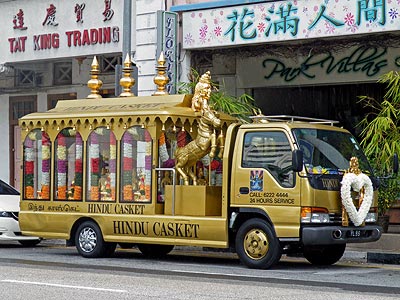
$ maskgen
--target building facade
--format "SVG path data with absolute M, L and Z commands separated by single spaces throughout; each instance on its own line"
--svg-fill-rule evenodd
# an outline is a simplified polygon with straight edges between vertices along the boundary
M 400 2 L 396 0 L 330 0 L 326 1 L 316 0 L 265 1 L 251 0 L 234 0 L 232 1 L 192 1 L 173 6 L 171 10 L 179 13 L 181 24 L 181 48 L 186 52 L 185 56 L 190 57 L 190 66 L 201 72 L 210 70 L 214 80 L 223 86 L 230 94 L 238 96 L 244 93 L 252 95 L 265 115 L 286 114 L 340 120 L 341 124 L 357 135 L 360 129 L 356 126 L 365 112 L 364 107 L 358 102 L 359 96 L 364 95 L 382 99 L 385 87 L 376 83 L 380 76 L 387 72 L 400 70 Z

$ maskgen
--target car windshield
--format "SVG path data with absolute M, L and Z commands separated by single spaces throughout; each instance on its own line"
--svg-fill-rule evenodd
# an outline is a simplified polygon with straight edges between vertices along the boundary
M 0 180 L 0 195 L 19 195 L 19 192 L 12 187 L 6 183 L 4 181 Z
M 354 137 L 350 133 L 336 131 L 313 129 L 294 129 L 293 132 L 302 152 L 303 150 L 303 159 L 307 172 L 313 174 L 338 174 L 349 168 L 351 157 L 357 157 L 359 164 L 359 168 L 364 172 L 368 174 L 372 173 L 371 168 L 360 146 Z

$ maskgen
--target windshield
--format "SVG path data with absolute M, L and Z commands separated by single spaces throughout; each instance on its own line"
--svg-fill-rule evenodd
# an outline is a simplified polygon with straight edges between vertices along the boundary
M 358 157 L 359 167 L 364 173 L 370 174 L 371 170 L 370 166 L 360 146 L 354 137 L 350 133 L 326 130 L 312 129 L 294 129 L 293 132 L 302 152 L 303 150 L 303 159 L 307 172 L 313 174 L 337 174 L 341 173 L 345 170 L 349 169 L 349 162 L 351 157 Z

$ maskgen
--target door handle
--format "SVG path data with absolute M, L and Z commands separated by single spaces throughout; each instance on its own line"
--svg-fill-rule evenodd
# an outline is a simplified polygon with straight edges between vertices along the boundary
M 249 188 L 247 187 L 240 187 L 239 189 L 239 193 L 242 194 L 249 194 Z

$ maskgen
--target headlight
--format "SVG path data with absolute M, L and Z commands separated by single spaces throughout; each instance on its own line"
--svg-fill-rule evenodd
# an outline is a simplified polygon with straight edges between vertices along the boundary
M 377 213 L 373 212 L 369 212 L 368 214 L 367 212 L 367 215 L 365 219 L 365 222 L 370 223 L 375 223 L 377 220 Z
M 13 215 L 9 212 L 4 211 L 0 211 L 0 217 L 6 217 L 11 218 L 12 216 Z
M 301 223 L 329 223 L 330 219 L 329 215 L 328 210 L 324 208 L 314 207 L 302 207 L 301 212 Z

